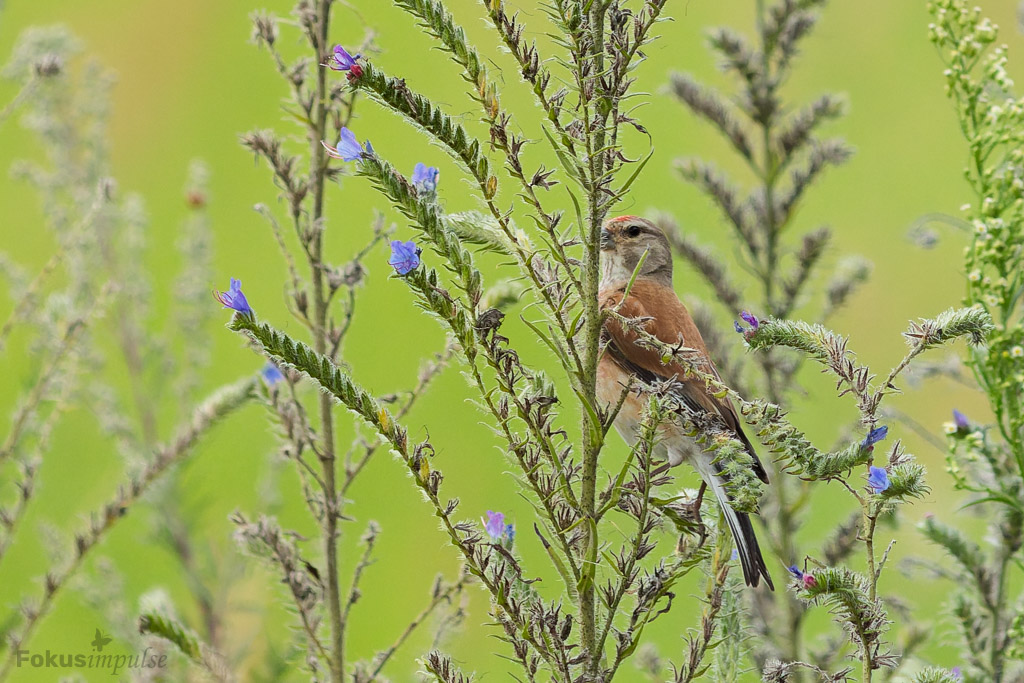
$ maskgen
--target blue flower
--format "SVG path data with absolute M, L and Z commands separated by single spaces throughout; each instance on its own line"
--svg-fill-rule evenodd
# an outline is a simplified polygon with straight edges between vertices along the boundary
M 356 62 L 361 58 L 361 54 L 357 54 L 353 57 L 340 45 L 335 45 L 333 53 L 327 64 L 332 70 L 349 72 L 349 79 L 361 77 L 363 71 L 361 66 Z
M 871 466 L 869 470 L 868 484 L 876 495 L 888 489 L 890 485 L 890 483 L 887 471 L 883 468 L 875 466 Z
M 737 333 L 741 333 L 741 335 L 744 331 L 744 329 L 739 323 L 739 322 L 734 320 L 734 328 Z
M 272 386 L 283 380 L 284 376 L 276 364 L 272 362 L 268 361 L 261 371 L 261 376 L 268 386 Z
M 430 194 L 435 193 L 439 178 L 439 169 L 435 167 L 429 167 L 419 161 L 415 166 L 411 181 L 416 188 L 421 191 Z
M 966 415 L 958 410 L 954 409 L 953 412 L 954 424 L 957 431 L 965 432 L 970 430 L 970 421 Z
M 250 318 L 254 318 L 254 311 L 249 305 L 245 296 L 241 290 L 241 281 L 231 277 L 229 290 L 225 292 L 214 290 L 214 295 L 217 300 L 223 304 L 224 308 L 230 308 L 238 313 Z
M 366 154 L 373 155 L 374 153 L 372 146 L 368 139 L 365 144 L 365 148 L 359 144 L 354 133 L 346 127 L 343 127 L 340 132 L 340 136 L 337 145 L 333 148 L 325 142 L 322 142 L 329 156 L 348 162 L 358 161 Z
M 510 547 L 514 541 L 515 537 L 515 528 L 513 524 L 505 524 L 504 536 L 507 540 Z
M 886 438 L 887 436 L 888 427 L 884 425 L 879 427 L 872 429 L 861 443 L 861 448 L 869 450 L 873 449 L 874 444 Z
M 787 569 L 793 576 L 799 580 L 803 580 L 804 572 L 795 565 L 790 565 Z
M 394 267 L 397 273 L 403 276 L 416 269 L 420 264 L 420 259 L 421 249 L 417 247 L 413 241 L 403 242 L 399 240 L 395 240 L 390 243 L 391 249 L 391 256 L 389 260 L 389 264 Z
M 737 548 L 733 548 L 731 554 L 731 560 L 734 561 L 738 560 L 739 556 Z
M 747 311 L 743 311 L 739 314 L 741 318 L 750 325 L 753 330 L 757 330 L 760 325 L 760 321 L 752 314 Z

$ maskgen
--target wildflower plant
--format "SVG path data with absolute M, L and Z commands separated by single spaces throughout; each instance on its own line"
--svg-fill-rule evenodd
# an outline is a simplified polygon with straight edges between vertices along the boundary
M 988 521 L 987 549 L 941 516 L 928 517 L 921 525 L 921 531 L 948 554 L 949 564 L 938 573 L 953 582 L 948 607 L 961 640 L 963 681 L 1011 681 L 1024 676 L 1024 652 L 1020 647 L 1024 614 L 1024 593 L 1014 596 L 1015 574 L 1019 579 L 1024 541 L 1024 417 L 1020 389 L 1024 376 L 1024 325 L 1020 313 L 1024 216 L 1024 101 L 1016 92 L 1008 72 L 1007 46 L 998 44 L 998 26 L 969 3 L 942 0 L 928 3 L 933 19 L 928 32 L 945 66 L 946 93 L 954 104 L 961 131 L 968 148 L 964 176 L 973 194 L 961 208 L 968 246 L 965 250 L 966 291 L 963 304 L 991 315 L 995 327 L 985 346 L 974 348 L 966 360 L 991 409 L 991 424 L 953 409 L 953 421 L 947 425 L 947 469 L 957 489 L 968 492 L 970 511 L 981 511 Z

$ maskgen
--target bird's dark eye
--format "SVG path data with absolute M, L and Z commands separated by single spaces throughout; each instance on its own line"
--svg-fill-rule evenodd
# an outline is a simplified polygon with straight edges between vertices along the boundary
M 629 237 L 633 238 L 638 237 L 641 233 L 641 227 L 634 225 L 628 228 L 626 232 Z

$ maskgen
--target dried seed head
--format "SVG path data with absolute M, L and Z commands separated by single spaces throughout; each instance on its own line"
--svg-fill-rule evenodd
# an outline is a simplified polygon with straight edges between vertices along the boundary
M 276 20 L 269 15 L 262 13 L 257 13 L 253 18 L 253 40 L 258 44 L 262 43 L 271 48 L 275 43 L 278 35 L 278 30 Z

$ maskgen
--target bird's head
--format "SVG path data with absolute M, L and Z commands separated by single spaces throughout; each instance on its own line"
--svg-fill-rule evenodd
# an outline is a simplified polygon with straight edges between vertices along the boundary
M 629 280 L 643 257 L 645 261 L 637 277 L 652 278 L 671 287 L 672 281 L 672 254 L 669 242 L 662 230 L 648 220 L 634 216 L 620 216 L 606 221 L 601 231 L 600 246 L 602 253 L 602 280 L 607 283 Z

